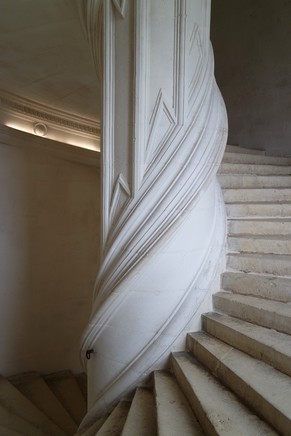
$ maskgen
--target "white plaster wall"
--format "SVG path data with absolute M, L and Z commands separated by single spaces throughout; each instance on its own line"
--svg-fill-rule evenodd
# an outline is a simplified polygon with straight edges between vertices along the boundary
M 213 43 L 216 66 L 216 76 L 219 87 L 225 100 L 229 118 L 229 143 L 252 148 L 265 148 L 268 154 L 277 155 L 291 154 L 290 138 L 291 134 L 291 52 L 290 48 L 291 38 L 291 0 L 212 0 L 212 15 L 211 38 Z
M 4 144 L 0 137 L 0 354 L 0 374 L 7 375 L 30 370 L 51 372 L 67 368 L 77 371 L 81 370 L 79 359 L 80 337 L 89 317 L 93 284 L 98 270 L 99 190 L 99 169 L 95 166 L 78 163 L 52 155 L 42 148 L 29 147 L 29 135 L 25 135 L 27 144 L 17 144 L 18 132 L 13 146 Z

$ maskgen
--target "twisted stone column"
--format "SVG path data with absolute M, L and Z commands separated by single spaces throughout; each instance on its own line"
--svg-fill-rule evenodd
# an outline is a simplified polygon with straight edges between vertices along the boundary
M 209 38 L 210 0 L 83 0 L 80 4 L 83 22 L 95 62 L 102 92 L 102 166 L 103 170 L 102 239 L 102 261 L 96 284 L 91 317 L 83 339 L 82 356 L 92 347 L 95 351 L 87 365 L 89 384 L 89 410 L 83 425 L 88 423 L 149 374 L 151 370 L 161 366 L 193 318 L 206 295 L 215 274 L 223 242 L 223 210 L 220 206 L 220 192 L 215 182 L 215 176 L 226 144 L 227 126 L 225 108 L 213 76 L 213 57 Z

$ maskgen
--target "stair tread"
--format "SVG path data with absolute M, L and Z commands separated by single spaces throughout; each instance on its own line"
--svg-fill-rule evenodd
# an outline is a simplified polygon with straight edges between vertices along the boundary
M 31 436 L 43 436 L 48 435 L 39 426 L 37 427 L 28 421 L 24 418 L 16 414 L 12 411 L 8 409 L 0 403 L 0 420 L 2 428 L 4 427 L 3 432 L 0 432 L 0 436 L 8 436 L 10 432 L 17 434 L 23 434 Z M 8 430 L 6 433 L 6 427 Z
M 222 274 L 222 286 L 224 290 L 227 290 L 245 295 L 250 295 L 280 301 L 287 302 L 291 301 L 291 278 L 259 273 L 249 272 L 249 273 L 237 271 L 227 271 Z
M 154 397 L 152 391 L 148 389 L 140 387 L 141 388 L 137 388 L 126 420 L 124 428 L 122 432 L 122 436 L 137 436 L 135 435 L 144 436 L 151 435 L 153 436 L 157 434 L 156 423 L 156 415 Z
M 249 154 L 266 155 L 266 151 L 263 149 L 256 149 L 244 147 L 237 145 L 231 144 L 227 144 L 225 150 L 226 152 L 241 153 Z
M 126 420 L 129 410 L 130 406 L 130 402 L 126 401 L 120 401 L 113 411 L 111 413 L 100 429 L 96 434 L 96 436 L 120 436 Z
M 266 274 L 270 274 L 282 277 L 291 277 L 291 255 L 287 254 L 254 253 L 242 252 L 227 253 L 227 267 L 232 270 L 247 272 L 254 272 Z
M 103 416 L 99 418 L 90 426 L 77 432 L 75 436 L 95 436 L 106 420 L 108 416 L 107 415 L 103 415 Z
M 230 301 L 235 301 L 250 305 L 257 308 L 262 310 L 266 310 L 287 316 L 291 316 L 291 305 L 288 303 L 280 302 L 272 300 L 264 299 L 257 297 L 230 293 L 221 291 L 214 294 L 214 298 L 216 296 L 226 299 Z
M 269 364 L 291 376 L 291 343 L 289 335 L 244 321 L 230 316 L 214 312 L 210 312 L 202 315 L 202 321 L 203 329 L 209 334 L 216 337 L 224 342 L 235 347 L 248 354 Z M 241 341 L 237 340 L 242 337 Z
M 291 174 L 291 165 L 282 165 L 274 164 L 266 163 L 268 164 L 258 163 L 251 163 L 227 162 L 222 161 L 219 170 L 218 174 L 246 174 L 263 175 L 267 173 L 264 171 L 276 171 L 268 173 L 268 175 L 286 174 L 289 175 Z M 225 171 L 229 169 L 231 171 Z
M 77 425 L 64 407 L 48 386 L 42 377 L 38 376 L 31 379 L 26 378 L 22 379 L 20 378 L 14 382 L 19 391 L 44 413 L 59 427 L 69 434 L 73 434 L 77 429 Z
M 226 151 L 224 154 L 222 162 L 225 163 L 246 163 L 264 165 L 271 165 L 269 164 L 287 166 L 291 165 L 291 159 L 286 157 L 268 156 L 255 155 L 251 154 L 243 153 L 233 153 Z
M 28 399 L 11 383 L 3 377 L 0 377 L 0 402 L 2 406 L 6 408 L 11 412 L 25 420 L 28 420 L 32 425 L 49 433 L 62 436 L 66 434 L 54 423 L 40 410 Z
M 174 370 L 180 384 L 183 385 L 183 389 L 192 406 L 196 411 L 200 423 L 203 427 L 205 434 L 233 435 L 242 436 L 247 434 L 251 436 L 276 435 L 277 433 L 255 415 L 245 406 L 240 401 L 231 391 L 227 389 L 211 374 L 188 353 L 173 353 Z
M 86 402 L 81 391 L 79 386 L 75 378 L 72 373 L 67 371 L 53 374 L 44 377 L 45 381 L 58 399 L 73 419 L 78 426 L 84 417 L 87 409 Z
M 260 415 L 268 421 L 271 421 L 275 428 L 285 434 L 286 430 L 291 428 L 291 378 L 265 363 L 254 358 L 211 336 L 204 332 L 190 333 L 190 340 L 192 344 L 191 350 L 198 359 L 204 364 L 224 383 L 238 395 Z
M 161 371 L 155 373 L 155 384 L 156 404 L 157 410 L 158 432 L 159 436 L 168 436 L 169 434 L 178 435 L 185 435 L 202 436 L 203 434 L 202 430 L 193 413 L 184 395 L 178 385 L 176 381 L 171 375 Z
M 226 292 L 219 292 L 213 295 L 213 301 L 215 309 L 222 312 L 240 319 L 285 333 L 291 335 L 291 304 L 256 297 L 247 295 L 234 294 Z

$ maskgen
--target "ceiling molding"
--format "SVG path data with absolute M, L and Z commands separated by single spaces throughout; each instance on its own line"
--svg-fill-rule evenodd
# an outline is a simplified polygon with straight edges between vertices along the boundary
M 0 124 L 0 145 L 4 145 L 23 148 L 21 149 L 41 153 L 46 153 L 52 156 L 85 165 L 94 166 L 98 168 L 100 167 L 100 153 L 95 151 L 66 144 L 54 141 L 48 138 L 45 138 L 34 135 L 32 136 L 25 132 L 10 128 Z
M 54 108 L 37 102 L 0 89 L 0 123 L 32 134 L 36 135 L 35 126 L 40 123 L 44 126 L 45 136 L 54 140 L 98 151 L 100 150 L 100 123 L 96 121 Z

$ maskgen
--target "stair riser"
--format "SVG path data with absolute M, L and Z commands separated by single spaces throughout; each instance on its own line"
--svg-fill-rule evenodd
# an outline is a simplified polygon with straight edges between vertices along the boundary
M 222 163 L 219 169 L 219 174 L 238 174 L 269 175 L 291 175 L 291 166 L 286 166 L 266 165 L 246 164 L 226 163 Z
M 291 240 L 277 240 L 257 239 L 242 237 L 228 237 L 228 247 L 229 251 L 234 252 L 259 253 L 281 254 L 283 255 L 287 254 L 291 254 Z
M 225 151 L 227 152 L 236 153 L 241 153 L 259 155 L 266 155 L 266 154 L 265 150 L 255 149 L 251 149 L 234 145 L 227 144 Z
M 228 387 L 246 402 L 248 406 L 255 410 L 257 414 L 267 421 L 279 431 L 287 435 L 290 428 L 290 420 L 274 407 L 271 403 L 264 398 L 248 383 L 224 363 L 224 361 L 219 359 L 207 349 L 193 338 L 188 341 L 188 346 L 195 357 L 211 371 Z
M 277 218 L 286 217 L 291 218 L 291 204 L 279 204 L 281 203 L 276 204 L 272 203 L 273 204 L 254 204 L 248 203 L 242 204 L 234 203 L 232 204 L 226 204 L 226 208 L 227 214 L 229 218 L 250 217 L 262 217 Z
M 255 220 L 228 220 L 228 233 L 230 236 L 237 235 L 256 235 L 258 236 L 265 235 L 291 236 L 291 221 L 262 221 L 253 219 Z
M 291 200 L 291 189 L 287 188 L 277 189 L 268 188 L 262 189 L 225 189 L 223 192 L 223 196 L 226 203 L 230 203 L 245 202 L 245 203 L 252 202 L 275 202 L 273 203 L 287 202 Z
M 255 307 L 249 304 L 244 304 L 240 302 L 227 300 L 221 297 L 217 295 L 213 295 L 213 303 L 216 310 L 217 310 L 245 321 L 265 327 L 274 329 L 283 333 L 291 334 L 291 320 L 290 316 L 286 315 L 279 314 L 274 311 L 264 309 Z
M 282 353 L 274 348 L 263 343 L 259 340 L 249 337 L 238 330 L 234 329 L 215 320 L 203 315 L 202 318 L 202 324 L 203 330 L 209 334 L 234 347 L 248 354 L 253 357 L 263 361 L 290 376 L 291 376 L 291 357 Z
M 232 153 L 226 152 L 224 155 L 223 159 L 223 163 L 235 163 L 254 164 L 263 165 L 261 164 L 270 165 L 291 165 L 291 159 L 289 158 L 280 157 L 264 156 L 254 155 L 242 153 L 243 154 L 237 153 Z
M 237 188 L 291 188 L 291 178 L 287 176 L 266 176 L 244 175 L 230 175 L 220 174 L 218 177 L 221 187 L 225 189 L 230 188 L 234 189 Z
M 251 256 L 253 255 L 241 255 L 228 255 L 227 260 L 227 267 L 231 269 L 240 271 L 245 272 L 251 272 L 284 276 L 291 276 L 291 260 L 287 257 L 283 258 L 278 256 L 272 256 L 268 257 L 263 255 Z
M 251 295 L 268 299 L 278 301 L 287 302 L 291 302 L 291 279 L 269 276 L 253 276 L 249 274 L 225 272 L 222 276 L 222 289 L 245 295 Z

